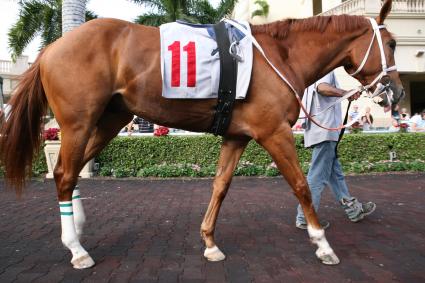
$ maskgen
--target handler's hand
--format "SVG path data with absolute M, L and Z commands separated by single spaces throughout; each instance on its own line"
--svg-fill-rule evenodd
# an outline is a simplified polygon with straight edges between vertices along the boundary
M 353 101 L 359 99 L 361 94 L 358 90 L 357 92 L 348 98 L 349 101 Z

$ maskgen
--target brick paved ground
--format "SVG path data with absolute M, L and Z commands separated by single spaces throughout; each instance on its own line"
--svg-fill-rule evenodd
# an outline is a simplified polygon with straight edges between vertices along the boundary
M 51 181 L 29 183 L 22 200 L 17 201 L 14 194 L 1 188 L 0 225 L 0 282 L 177 282 L 405 282 L 425 282 L 425 216 L 423 212 L 425 200 L 425 174 L 359 176 L 347 177 L 352 193 L 362 200 L 374 200 L 378 207 L 374 215 L 361 223 L 356 224 L 348 222 L 328 191 L 324 194 L 320 215 L 331 221 L 331 226 L 327 232 L 328 239 L 341 260 L 341 265 L 331 267 L 320 264 L 314 256 L 314 247 L 310 244 L 306 233 L 293 227 L 296 201 L 287 184 L 279 178 L 235 178 L 219 217 L 217 234 L 218 245 L 227 255 L 227 261 L 216 263 L 209 263 L 202 258 L 203 246 L 199 236 L 199 227 L 210 196 L 211 179 L 182 180 L 126 180 L 102 179 L 81 181 L 80 185 L 88 218 L 83 244 L 98 264 L 94 268 L 87 270 L 74 270 L 69 263 L 70 253 L 62 248 L 60 240 L 60 225 L 54 185 Z

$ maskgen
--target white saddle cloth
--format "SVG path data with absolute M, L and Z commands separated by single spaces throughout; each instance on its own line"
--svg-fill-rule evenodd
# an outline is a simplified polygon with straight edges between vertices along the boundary
M 212 25 L 194 25 L 176 22 L 160 25 L 161 52 L 162 96 L 167 98 L 188 99 L 198 99 L 217 98 L 219 85 L 220 69 L 219 53 L 217 47 L 214 30 Z M 237 48 L 238 54 L 242 59 L 238 64 L 237 87 L 236 99 L 244 99 L 249 86 L 252 68 L 253 54 L 251 39 L 240 32 L 232 26 L 226 23 L 230 36 L 230 42 L 239 41 Z M 246 21 L 241 23 L 250 33 L 250 26 Z

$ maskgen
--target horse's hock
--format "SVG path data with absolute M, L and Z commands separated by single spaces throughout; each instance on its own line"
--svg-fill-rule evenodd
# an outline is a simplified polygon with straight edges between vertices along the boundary
M 46 174 L 46 178 L 48 179 L 52 179 L 54 178 L 53 171 L 55 167 L 58 157 L 61 144 L 61 141 L 57 140 L 53 140 L 55 141 L 45 141 L 45 145 L 44 150 L 48 169 L 48 173 Z M 92 159 L 84 166 L 79 175 L 82 178 L 89 178 L 94 176 L 94 159 Z

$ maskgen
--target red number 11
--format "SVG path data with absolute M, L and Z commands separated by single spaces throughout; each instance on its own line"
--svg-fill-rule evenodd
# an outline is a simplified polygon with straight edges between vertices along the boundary
M 181 66 L 180 55 L 181 57 L 180 41 L 176 41 L 168 46 L 168 50 L 172 52 L 171 65 L 171 87 L 180 87 L 180 75 L 181 77 L 180 70 Z M 187 52 L 187 87 L 196 87 L 196 51 L 195 42 L 191 41 L 183 47 L 183 51 Z

